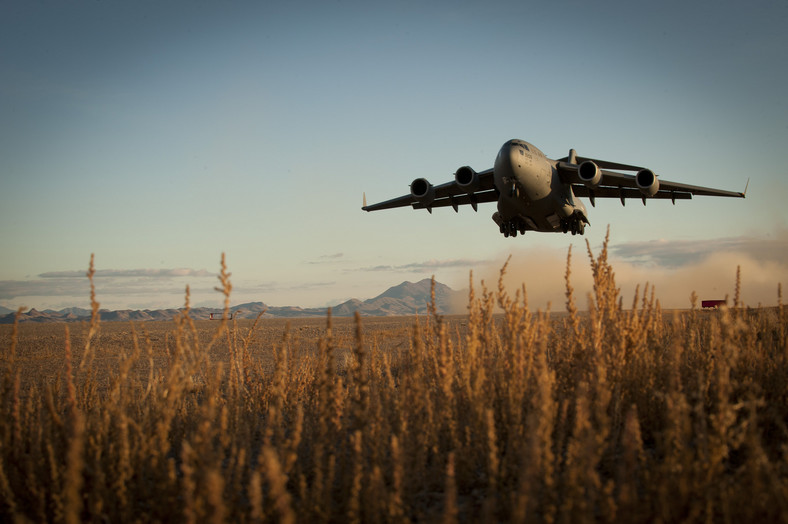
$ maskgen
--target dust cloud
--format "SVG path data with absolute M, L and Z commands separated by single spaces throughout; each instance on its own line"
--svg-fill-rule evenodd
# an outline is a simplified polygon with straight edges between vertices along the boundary
M 699 300 L 728 298 L 728 303 L 733 306 L 737 267 L 741 268 L 741 303 L 746 306 L 776 306 L 778 298 L 778 283 L 788 284 L 788 233 L 781 231 L 770 239 L 741 237 L 700 242 L 678 241 L 657 241 L 651 250 L 642 243 L 615 245 L 611 242 L 609 250 L 609 260 L 615 272 L 615 278 L 626 308 L 631 308 L 637 286 L 641 297 L 646 284 L 655 288 L 655 294 L 663 309 L 689 309 L 691 292 L 696 291 Z M 487 265 L 476 269 L 473 274 L 473 284 L 476 294 L 480 296 L 482 280 L 488 289 L 496 289 L 500 271 L 510 254 L 511 256 L 503 281 L 508 292 L 513 295 L 524 283 L 530 308 L 545 310 L 550 303 L 550 311 L 565 311 L 565 278 L 568 249 L 543 248 L 522 248 L 503 253 Z M 588 309 L 588 294 L 593 290 L 590 265 L 586 246 L 578 243 L 572 248 L 570 281 L 574 291 L 575 301 L 579 309 Z M 687 257 L 688 248 L 693 250 L 694 256 Z M 599 255 L 599 249 L 591 249 L 595 257 Z M 649 250 L 660 255 L 648 257 Z

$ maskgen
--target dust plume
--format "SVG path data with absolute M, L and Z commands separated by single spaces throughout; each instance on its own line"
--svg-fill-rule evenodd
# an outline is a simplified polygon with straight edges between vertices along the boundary
M 690 307 L 690 295 L 695 290 L 700 300 L 729 298 L 729 305 L 733 303 L 737 267 L 741 267 L 741 301 L 746 306 L 773 306 L 777 304 L 777 283 L 788 283 L 788 230 L 775 232 L 770 238 L 758 237 L 734 237 L 701 241 L 664 241 L 623 243 L 616 246 L 613 238 L 609 247 L 609 259 L 615 271 L 616 284 L 620 288 L 625 307 L 631 307 L 636 287 L 640 286 L 641 297 L 646 283 L 655 288 L 655 294 L 664 309 Z M 552 311 L 563 310 L 565 305 L 565 276 L 568 249 L 540 248 L 519 248 L 494 258 L 490 264 L 476 270 L 472 282 L 478 291 L 481 280 L 490 288 L 496 287 L 501 268 L 510 254 L 512 255 L 503 281 L 511 294 L 524 283 L 531 309 L 545 309 L 550 302 Z M 578 307 L 584 309 L 588 306 L 587 296 L 592 290 L 592 279 L 586 245 L 576 242 L 572 248 L 570 277 Z M 598 256 L 599 248 L 592 247 L 593 256 Z

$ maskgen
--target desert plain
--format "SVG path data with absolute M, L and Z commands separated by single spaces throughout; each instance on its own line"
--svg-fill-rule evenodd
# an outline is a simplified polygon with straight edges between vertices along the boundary
M 442 316 L 433 309 L 420 317 L 196 321 L 185 311 L 172 322 L 99 322 L 1 325 L 0 428 L 0 516 L 4 521 L 109 522 L 675 522 L 788 521 L 788 325 L 778 285 L 778 308 L 664 311 L 648 287 L 633 297 L 621 297 L 604 251 L 590 262 L 595 287 L 585 312 L 579 311 L 567 270 L 565 306 L 559 315 L 530 310 L 525 289 L 487 288 L 470 290 L 466 315 Z

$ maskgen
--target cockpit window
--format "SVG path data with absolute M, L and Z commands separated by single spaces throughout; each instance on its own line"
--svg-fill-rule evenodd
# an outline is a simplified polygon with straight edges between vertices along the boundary
M 521 154 L 525 153 L 522 151 L 531 152 L 537 152 L 539 151 L 535 148 L 532 150 L 527 143 L 519 140 L 514 139 L 506 142 L 508 146 L 520 148 Z

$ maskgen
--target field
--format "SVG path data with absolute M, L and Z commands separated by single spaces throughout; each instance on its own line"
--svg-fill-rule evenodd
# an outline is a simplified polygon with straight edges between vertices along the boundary
M 788 522 L 788 326 L 777 282 L 778 308 L 699 311 L 664 313 L 650 288 L 625 300 L 619 295 L 605 245 L 599 255 L 588 254 L 595 285 L 593 296 L 575 298 L 567 271 L 565 311 L 558 315 L 530 310 L 524 289 L 482 288 L 470 292 L 467 315 L 445 318 L 433 313 L 422 318 L 272 321 L 192 321 L 187 312 L 174 323 L 98 323 L 1 326 L 0 453 L 0 520 L 7 522 L 414 522 Z M 228 305 L 232 285 L 223 266 L 221 281 Z M 588 312 L 578 313 L 577 301 L 588 303 Z

